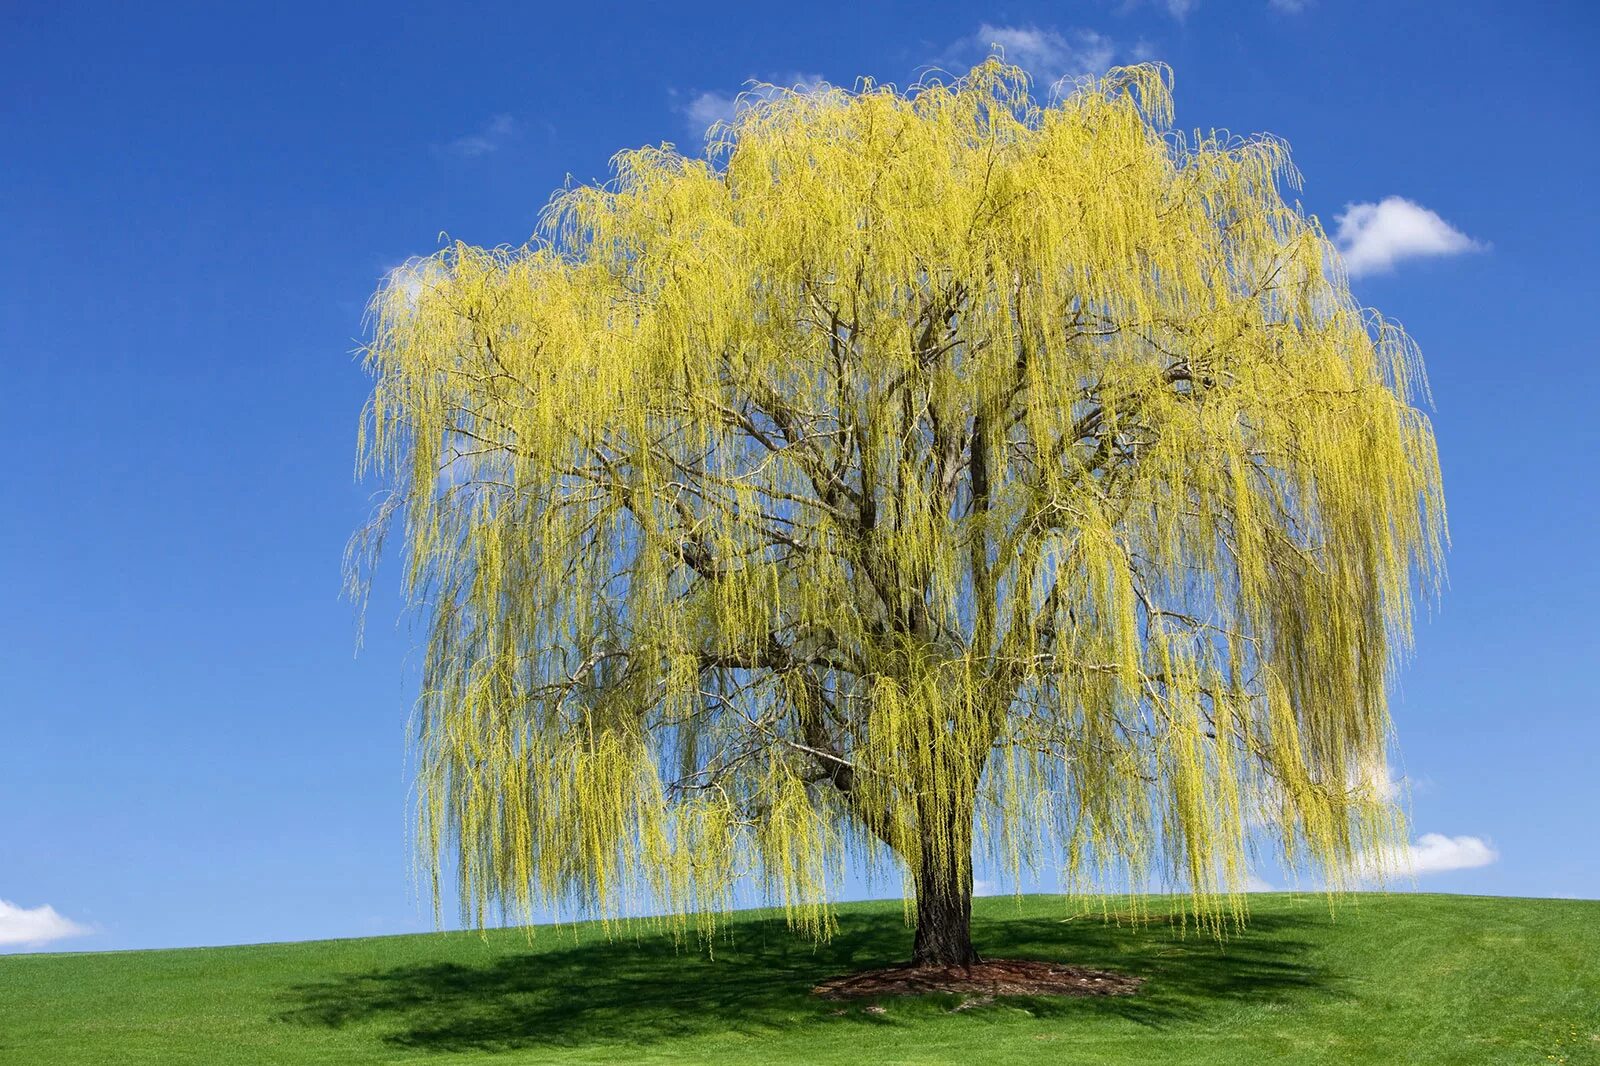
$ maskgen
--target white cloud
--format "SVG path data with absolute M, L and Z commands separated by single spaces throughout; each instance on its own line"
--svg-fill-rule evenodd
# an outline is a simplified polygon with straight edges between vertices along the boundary
M 520 126 L 513 117 L 507 114 L 499 114 L 494 116 L 478 131 L 451 141 L 444 147 L 445 151 L 455 155 L 471 158 L 483 156 L 497 151 L 520 132 Z
M 1367 854 L 1358 858 L 1351 869 L 1359 879 L 1368 881 L 1410 877 L 1487 866 L 1497 861 L 1499 855 L 1490 844 L 1476 836 L 1452 837 L 1436 833 L 1427 833 L 1408 845 Z
M 1116 55 L 1115 45 L 1109 37 L 1088 29 L 1071 30 L 1066 34 L 1054 29 L 1043 29 L 1033 26 L 1000 26 L 984 23 L 965 45 L 974 45 L 985 53 L 998 45 L 1008 61 L 1026 69 L 1041 83 L 1053 84 L 1063 78 L 1101 73 L 1112 65 Z M 961 47 L 956 50 L 970 55 L 971 47 Z
M 407 314 L 415 313 L 424 292 L 438 288 L 448 280 L 448 270 L 436 256 L 425 257 L 416 256 L 382 269 L 378 288 L 386 313 Z M 397 295 L 399 300 L 392 300 Z
M 1397 776 L 1386 761 L 1379 760 L 1348 771 L 1345 787 L 1351 792 L 1361 794 L 1364 799 L 1405 806 L 1410 793 L 1423 787 L 1408 776 Z M 1243 797 L 1244 821 L 1248 828 L 1254 830 L 1279 824 L 1286 797 L 1279 787 L 1269 778 L 1248 790 Z
M 978 897 L 1001 895 L 1004 891 L 997 881 L 982 879 L 976 879 L 973 884 L 973 896 Z
M 1145 39 L 1139 38 L 1129 52 L 1129 58 L 1136 63 L 1145 63 L 1156 59 L 1159 53 L 1154 45 Z
M 752 78 L 746 82 L 746 91 L 737 94 L 711 91 L 705 91 L 693 95 L 677 109 L 683 114 L 696 138 L 702 135 L 716 122 L 731 122 L 741 107 L 748 102 L 760 99 L 771 93 L 773 88 L 787 88 L 804 93 L 812 92 L 828 87 L 828 81 L 820 74 L 794 71 L 764 79 Z
M 1302 13 L 1309 5 L 1309 0 L 1269 0 L 1269 6 L 1278 11 L 1290 14 Z
M 1411 786 L 1410 779 L 1404 776 L 1396 777 L 1392 768 L 1385 762 L 1376 762 L 1350 773 L 1347 782 L 1352 790 L 1369 789 L 1377 798 L 1389 803 L 1399 803 Z
M 1377 203 L 1352 203 L 1337 217 L 1338 227 L 1336 241 L 1344 257 L 1346 268 L 1351 277 L 1387 271 L 1401 260 L 1418 257 L 1450 255 L 1479 250 L 1485 247 L 1454 228 L 1434 212 L 1400 196 L 1390 196 Z
M 719 121 L 731 121 L 736 111 L 737 98 L 732 95 L 707 91 L 694 96 L 682 109 L 685 116 L 692 126 L 702 130 Z
M 91 930 L 62 916 L 47 904 L 30 909 L 21 907 L 4 900 L 0 900 L 0 946 L 39 946 L 61 939 L 88 934 Z
M 1162 9 L 1175 20 L 1182 21 L 1200 6 L 1200 0 L 1123 0 L 1116 11 L 1117 15 L 1126 15 L 1146 6 Z
M 385 271 L 380 287 L 386 290 L 395 289 L 401 293 L 408 310 L 414 310 L 423 289 L 427 260 L 420 258 L 412 258 Z
M 1251 873 L 1246 876 L 1244 887 L 1244 891 L 1248 893 L 1259 893 L 1276 891 L 1275 887 L 1255 874 Z

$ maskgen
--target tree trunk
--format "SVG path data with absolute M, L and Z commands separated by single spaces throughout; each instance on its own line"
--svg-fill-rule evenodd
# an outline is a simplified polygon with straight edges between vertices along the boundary
M 971 940 L 971 880 L 969 874 L 962 885 L 925 888 L 918 886 L 917 919 L 912 961 L 917 966 L 970 966 L 981 961 Z
M 923 826 L 920 861 L 916 873 L 917 917 L 912 963 L 919 966 L 970 966 L 980 961 L 971 939 L 972 866 L 971 858 L 973 809 L 970 803 L 951 805 L 946 834 L 930 833 Z

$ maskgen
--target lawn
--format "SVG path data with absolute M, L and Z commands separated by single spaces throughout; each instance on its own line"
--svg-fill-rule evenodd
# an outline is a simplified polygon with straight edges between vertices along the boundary
M 609 942 L 597 927 L 540 928 L 531 943 L 521 932 L 455 933 L 205 949 L 0 957 L 0 1062 L 10 1064 L 256 1064 L 667 1062 L 702 1063 L 1374 1063 L 1600 1063 L 1600 902 L 1400 894 L 1351 897 L 1332 914 L 1322 896 L 1253 895 L 1249 928 L 1222 943 L 1160 921 L 1140 927 L 1076 913 L 1079 905 L 1046 896 L 978 900 L 974 931 L 985 954 L 1062 960 L 1145 976 L 1137 996 L 1090 999 L 1005 999 L 979 1006 L 950 995 L 843 1005 L 810 996 L 811 984 L 832 974 L 896 961 L 910 948 L 898 902 L 843 907 L 838 937 L 819 947 L 792 936 L 773 912 L 741 912 L 709 958 L 697 945 L 647 933 Z

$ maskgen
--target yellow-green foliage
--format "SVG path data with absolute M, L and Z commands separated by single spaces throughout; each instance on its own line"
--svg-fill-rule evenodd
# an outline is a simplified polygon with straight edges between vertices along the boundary
M 455 245 L 402 271 L 376 295 L 362 461 L 395 487 L 358 551 L 402 527 L 408 590 L 430 624 L 417 728 L 421 849 L 436 871 L 454 855 L 466 914 L 576 902 L 613 914 L 642 892 L 682 913 L 722 907 L 740 876 L 760 877 L 804 927 L 827 932 L 826 884 L 842 864 L 895 851 L 914 885 L 966 882 L 974 839 L 1022 869 L 1059 864 L 1072 877 L 1109 869 L 1186 884 L 1207 917 L 1234 906 L 1257 838 L 1335 885 L 1355 855 L 1390 844 L 1401 826 L 1382 790 L 1390 677 L 1408 642 L 1414 583 L 1436 584 L 1444 519 L 1434 437 L 1412 400 L 1424 386 L 1417 352 L 1400 328 L 1357 306 L 1321 226 L 1281 199 L 1278 182 L 1297 180 L 1280 141 L 1173 134 L 1166 68 L 1121 68 L 1042 108 L 1019 70 L 992 59 L 954 83 L 758 95 L 696 160 L 663 146 L 621 153 L 612 183 L 557 194 L 533 243 L 517 249 Z

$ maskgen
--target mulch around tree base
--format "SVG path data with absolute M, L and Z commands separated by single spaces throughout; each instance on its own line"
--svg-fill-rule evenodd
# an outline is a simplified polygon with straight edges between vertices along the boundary
M 907 964 L 832 977 L 813 988 L 813 993 L 826 999 L 838 999 L 940 993 L 994 995 L 1066 995 L 1073 996 L 1128 995 L 1137 992 L 1144 979 L 1118 973 L 1040 961 L 999 959 L 982 961 L 970 967 L 921 967 Z

